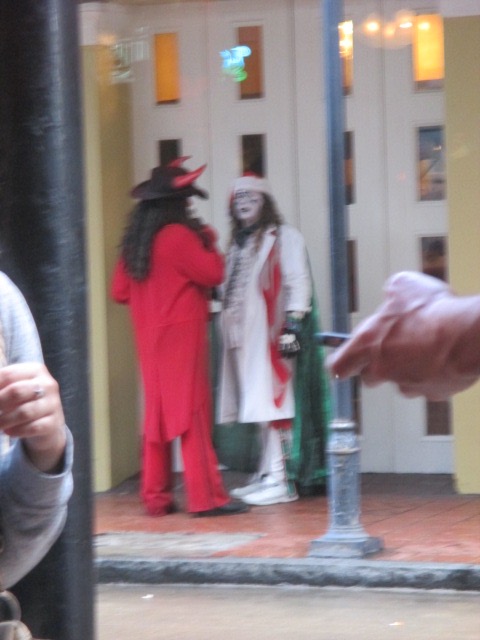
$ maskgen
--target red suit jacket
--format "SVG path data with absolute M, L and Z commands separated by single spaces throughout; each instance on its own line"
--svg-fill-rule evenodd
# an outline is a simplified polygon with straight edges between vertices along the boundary
M 144 385 L 145 401 L 144 434 L 147 441 L 160 442 L 171 441 L 195 424 L 194 415 L 204 406 L 211 412 L 211 398 L 208 359 L 208 304 L 210 289 L 224 281 L 224 257 L 212 244 L 212 249 L 206 249 L 197 234 L 182 224 L 170 224 L 163 228 L 153 240 L 150 273 L 144 281 L 135 281 L 127 273 L 122 259 L 116 264 L 111 292 L 116 303 L 129 304 Z M 216 232 L 210 230 L 213 239 Z

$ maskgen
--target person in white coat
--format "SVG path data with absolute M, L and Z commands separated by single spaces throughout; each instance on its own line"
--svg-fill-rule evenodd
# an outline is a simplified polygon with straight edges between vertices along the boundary
M 222 349 L 217 406 L 217 423 L 256 423 L 260 425 L 261 441 L 260 461 L 257 471 L 246 486 L 234 490 L 230 493 L 251 505 L 269 505 L 298 499 L 294 483 L 288 481 L 287 466 L 292 434 L 292 421 L 295 415 L 295 402 L 293 384 L 295 357 L 300 348 L 297 338 L 297 328 L 303 318 L 311 309 L 312 287 L 305 244 L 302 234 L 295 228 L 283 222 L 277 210 L 267 181 L 254 175 L 244 175 L 234 182 L 230 211 L 232 226 L 232 236 L 227 256 L 226 279 L 223 290 L 223 306 L 220 319 Z

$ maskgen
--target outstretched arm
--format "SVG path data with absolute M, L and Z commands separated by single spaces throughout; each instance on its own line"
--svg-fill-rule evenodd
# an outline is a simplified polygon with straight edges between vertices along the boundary
M 462 297 L 454 294 L 446 283 L 419 273 L 401 272 L 389 279 L 385 286 L 385 302 L 352 332 L 352 338 L 327 358 L 327 365 L 332 375 L 342 378 L 358 375 L 366 385 L 372 386 L 388 381 L 396 383 L 403 394 L 409 397 L 424 396 L 431 400 L 443 400 L 473 384 L 480 375 L 480 296 Z

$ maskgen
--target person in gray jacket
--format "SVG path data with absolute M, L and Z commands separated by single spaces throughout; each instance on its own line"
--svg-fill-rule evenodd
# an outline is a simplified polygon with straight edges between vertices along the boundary
M 73 445 L 71 433 L 66 426 L 57 382 L 51 375 L 44 364 L 38 333 L 32 316 L 26 302 L 18 289 L 4 273 L 0 272 L 0 455 L 0 588 L 5 589 L 15 584 L 40 561 L 60 534 L 65 522 L 68 502 L 73 488 L 72 473 Z

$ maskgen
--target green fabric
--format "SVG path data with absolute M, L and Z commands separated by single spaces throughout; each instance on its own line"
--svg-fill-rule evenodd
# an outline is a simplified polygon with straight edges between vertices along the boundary
M 324 485 L 327 472 L 325 449 L 331 413 L 331 406 L 329 382 L 325 371 L 323 348 L 315 344 L 315 335 L 320 329 L 318 307 L 315 299 L 313 299 L 311 312 L 302 321 L 299 339 L 301 350 L 296 359 L 296 369 L 294 383 L 295 405 L 295 416 L 293 423 L 292 445 L 290 458 L 287 462 L 287 476 L 296 482 L 299 491 L 311 492 Z
M 260 453 L 258 425 L 254 423 L 235 423 L 231 424 L 218 424 L 214 425 L 213 440 L 215 449 L 220 463 L 226 466 L 229 470 L 246 472 L 250 474 L 256 471 L 259 461 L 259 451 Z
M 296 359 L 296 369 L 294 387 L 296 412 L 292 427 L 292 441 L 290 458 L 287 462 L 287 472 L 289 480 L 295 481 L 299 493 L 314 493 L 325 485 L 326 471 L 325 447 L 327 439 L 328 426 L 331 416 L 331 405 L 328 379 L 324 367 L 323 347 L 316 345 L 314 336 L 320 329 L 318 307 L 315 299 L 312 299 L 312 312 L 306 315 L 301 324 L 300 342 L 301 350 Z M 256 471 L 259 455 L 259 442 L 258 425 L 233 423 L 225 425 L 215 424 L 213 434 L 214 445 L 220 462 L 231 470 L 241 471 L 251 473 Z M 214 323 L 212 323 L 211 339 L 214 389 L 216 389 L 218 376 L 219 345 Z

